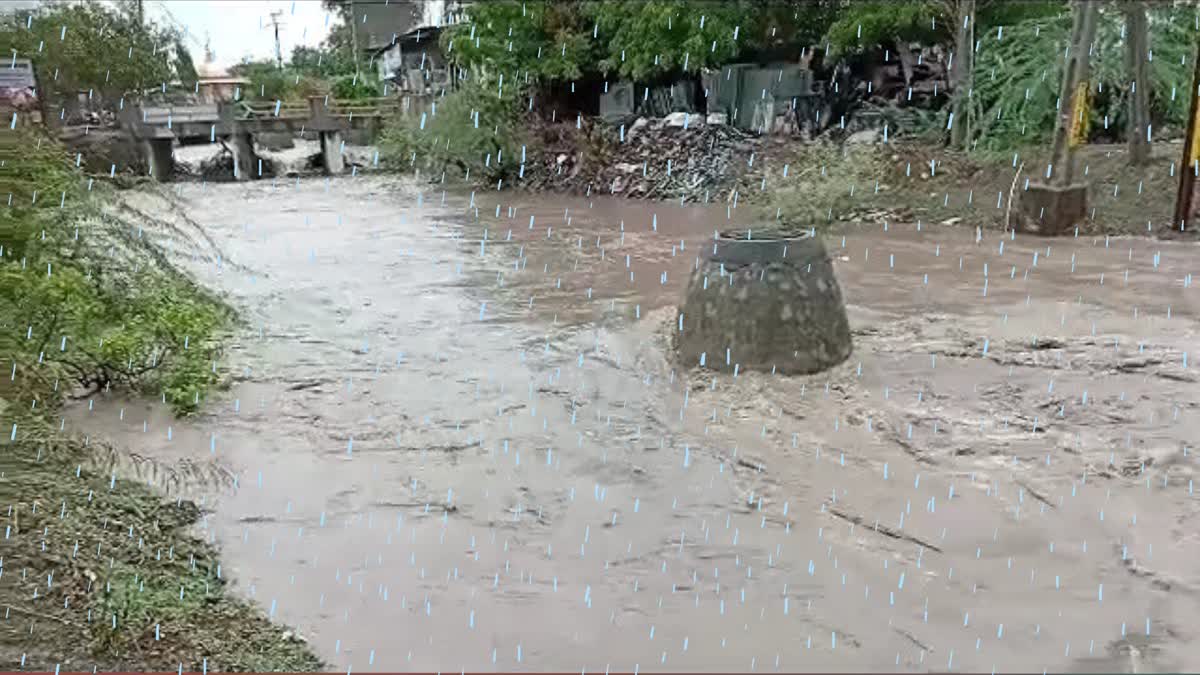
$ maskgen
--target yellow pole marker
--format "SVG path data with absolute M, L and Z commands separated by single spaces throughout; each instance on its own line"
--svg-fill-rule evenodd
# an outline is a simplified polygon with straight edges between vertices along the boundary
M 1200 106 L 1195 109 L 1195 118 L 1193 122 L 1193 130 L 1191 148 L 1191 156 L 1189 160 L 1189 164 L 1193 164 L 1200 160 Z
M 1089 115 L 1090 93 L 1089 84 L 1086 80 L 1078 83 L 1073 98 L 1071 106 L 1072 122 L 1069 147 L 1076 148 L 1086 143 L 1089 123 Z

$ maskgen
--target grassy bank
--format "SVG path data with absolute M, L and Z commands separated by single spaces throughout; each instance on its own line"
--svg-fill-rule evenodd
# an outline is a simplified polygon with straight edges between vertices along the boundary
M 192 282 L 145 232 L 145 223 L 154 216 L 129 211 L 118 195 L 80 173 L 59 145 L 33 131 L 0 131 L 0 191 L 12 194 L 0 213 L 0 488 L 0 669 L 72 669 L 167 670 L 208 668 L 212 670 L 313 670 L 321 665 L 305 644 L 292 638 L 254 607 L 229 593 L 215 550 L 191 531 L 202 514 L 192 502 L 165 499 L 150 487 L 122 479 L 108 462 L 112 455 L 63 433 L 58 410 L 67 397 L 121 388 L 163 399 L 183 415 L 197 408 L 218 380 L 221 336 L 236 324 L 234 312 Z
M 764 171 L 775 188 L 759 193 L 761 175 L 739 181 L 743 200 L 760 208 L 766 218 L 778 213 L 784 221 L 822 225 L 917 223 L 1003 229 L 1015 223 L 1017 203 L 1028 182 L 1038 182 L 1045 173 L 1049 151 L 1040 147 L 1017 148 L 1006 152 L 956 152 L 930 142 L 898 140 L 887 144 L 851 145 L 784 143 L 764 149 Z M 1123 235 L 1173 238 L 1181 235 L 1171 224 L 1181 150 L 1180 143 L 1156 143 L 1149 164 L 1131 167 L 1124 144 L 1092 144 L 1079 149 L 1077 174 L 1089 185 L 1089 217 L 1079 228 L 1081 235 Z M 784 164 L 792 166 L 788 179 L 781 176 Z
M 738 203 L 752 209 L 757 219 L 791 229 L 899 222 L 1001 229 L 1012 225 L 1016 203 L 1028 183 L 1039 181 L 1049 161 L 1049 148 L 1027 142 L 1000 151 L 985 143 L 968 152 L 948 149 L 940 132 L 923 127 L 883 140 L 856 143 L 716 131 L 698 118 L 690 128 L 672 127 L 653 120 L 638 120 L 617 128 L 594 119 L 551 123 L 528 110 L 528 93 L 514 88 L 502 97 L 480 82 L 465 82 L 458 91 L 447 94 L 427 116 L 389 121 L 382 140 L 383 157 L 390 169 L 436 181 L 460 179 L 480 189 L 508 188 L 634 198 Z M 1181 150 L 1180 143 L 1156 142 L 1149 163 L 1132 167 L 1123 144 L 1096 142 L 1077 151 L 1078 176 L 1089 184 L 1090 215 L 1079 233 L 1172 237 L 1181 235 L 1171 224 Z

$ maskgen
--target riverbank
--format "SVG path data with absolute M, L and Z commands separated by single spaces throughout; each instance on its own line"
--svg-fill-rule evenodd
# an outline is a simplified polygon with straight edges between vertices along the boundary
M 180 256 L 220 263 L 219 253 L 199 230 L 171 224 L 155 215 L 177 208 L 164 190 L 119 194 L 80 175 L 63 149 L 42 136 L 21 133 L 6 137 L 0 184 L 16 197 L 0 214 L 0 363 L 7 376 L 0 380 L 0 509 L 5 540 L 0 567 L 0 670 L 57 670 L 315 670 L 322 665 L 307 646 L 256 607 L 232 595 L 216 549 L 202 538 L 204 508 L 171 492 L 169 481 L 153 488 L 136 477 L 143 462 L 135 453 L 64 430 L 63 405 L 114 390 L 154 397 L 178 415 L 197 409 L 218 381 L 222 339 L 237 321 L 232 310 L 193 282 L 176 264 Z
M 757 210 L 759 220 L 801 228 L 894 222 L 960 224 L 970 229 L 1009 229 L 1015 220 L 1015 203 L 1030 182 L 1038 182 L 1049 161 L 1048 147 L 1029 145 L 1004 153 L 948 150 L 940 140 L 873 130 L 836 134 L 813 140 L 787 135 L 763 136 L 742 131 L 725 124 L 720 116 L 674 114 L 664 118 L 642 118 L 616 125 L 593 119 L 570 123 L 529 120 L 509 124 L 512 137 L 497 143 L 485 160 L 473 163 L 433 143 L 436 162 L 428 161 L 429 139 L 456 137 L 453 121 L 425 130 L 408 129 L 385 136 L 383 158 L 388 167 L 405 175 L 421 175 L 434 182 L 465 179 L 479 191 L 510 187 L 529 193 L 616 197 L 653 202 L 741 205 Z M 1172 221 L 1182 141 L 1155 142 L 1150 160 L 1143 166 L 1130 166 L 1124 144 L 1091 144 L 1078 149 L 1078 171 L 1089 184 L 1090 217 L 1079 226 L 1079 235 L 1125 235 L 1158 238 L 1194 238 L 1197 229 L 1181 233 Z
M 893 222 L 960 224 L 969 228 L 1007 229 L 1013 225 L 1015 202 L 1030 181 L 1037 182 L 1048 161 L 1048 150 L 1040 147 L 1015 148 L 1011 153 L 958 152 L 919 138 L 886 138 L 882 132 L 860 132 L 838 140 L 757 136 L 706 122 L 702 116 L 692 116 L 685 124 L 681 118 L 639 119 L 626 129 L 603 129 L 585 133 L 560 124 L 565 129 L 537 132 L 546 150 L 516 184 L 525 190 L 698 203 L 743 204 L 759 210 L 762 220 L 782 219 L 790 225 L 805 227 Z M 1125 144 L 1092 144 L 1079 149 L 1078 168 L 1089 184 L 1090 217 L 1078 228 L 1081 235 L 1107 234 L 1171 238 L 1194 238 L 1171 224 L 1182 142 L 1156 142 L 1149 162 L 1142 167 L 1129 166 Z
M 574 124 L 527 120 L 513 127 L 496 160 L 485 158 L 473 174 L 459 166 L 431 161 L 411 138 L 421 130 L 395 131 L 410 122 L 396 121 L 376 146 L 342 146 L 347 175 L 390 173 L 446 186 L 580 197 L 615 197 L 648 202 L 739 205 L 755 211 L 760 222 L 782 221 L 787 227 L 807 229 L 894 222 L 949 224 L 986 230 L 1011 228 L 1021 192 L 1045 171 L 1048 149 L 1037 146 L 1015 148 L 1009 153 L 953 151 L 929 139 L 864 130 L 812 140 L 790 136 L 764 136 L 738 130 L 715 116 L 675 114 L 662 119 L 639 118 L 626 125 L 612 125 L 593 119 Z M 1079 170 L 1089 184 L 1090 213 L 1078 233 L 1193 240 L 1200 229 L 1181 232 L 1172 221 L 1181 141 L 1155 142 L 1148 163 L 1131 167 L 1124 144 L 1091 144 L 1078 149 Z M 257 145 L 264 179 L 321 176 L 319 142 L 296 138 L 287 148 Z M 234 180 L 231 156 L 221 142 L 175 148 L 176 181 L 228 182 Z M 92 166 L 137 167 L 124 145 L 77 137 L 74 142 Z

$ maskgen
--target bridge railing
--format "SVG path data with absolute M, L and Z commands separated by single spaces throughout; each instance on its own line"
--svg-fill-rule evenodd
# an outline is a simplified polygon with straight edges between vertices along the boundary
M 244 119 L 267 118 L 280 118 L 291 119 L 308 117 L 310 112 L 308 104 L 304 103 L 284 103 L 254 102 L 240 101 L 237 110 L 238 117 Z
M 347 100 L 317 98 L 318 105 L 323 105 L 326 114 L 336 117 L 365 117 L 391 113 L 400 108 L 400 104 L 396 99 L 386 98 Z M 238 105 L 238 117 L 243 119 L 264 118 L 300 118 L 309 117 L 313 111 L 312 102 L 301 102 L 241 101 Z
M 160 127 L 186 123 L 215 123 L 221 120 L 238 121 L 279 119 L 305 121 L 315 117 L 356 118 L 407 116 L 428 110 L 430 101 L 428 96 L 403 95 L 397 96 L 350 100 L 316 97 L 304 102 L 256 101 L 243 100 L 227 104 L 213 104 L 186 106 L 148 106 L 128 109 L 126 123 Z
M 219 115 L 218 106 L 214 105 L 182 106 L 157 106 L 141 108 L 141 116 L 137 121 L 153 125 L 172 123 L 184 123 L 196 121 L 203 122 L 217 119 Z

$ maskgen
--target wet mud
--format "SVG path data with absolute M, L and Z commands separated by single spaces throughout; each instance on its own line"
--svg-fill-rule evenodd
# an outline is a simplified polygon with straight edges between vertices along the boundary
M 183 212 L 202 226 L 224 255 L 183 257 L 203 281 L 226 294 L 248 320 L 227 357 L 234 382 L 193 419 L 173 419 L 165 407 L 108 393 L 72 406 L 66 425 L 138 456 L 128 469 L 204 506 L 201 534 L 217 543 L 237 588 L 303 635 L 335 669 L 796 671 L 935 670 L 1173 671 L 1199 662 L 1200 574 L 1192 485 L 1200 426 L 1197 248 L 1190 244 L 1095 238 L 1040 239 L 916 225 L 852 228 L 825 239 L 848 306 L 855 353 L 833 371 L 806 377 L 709 373 L 672 360 L 667 349 L 686 281 L 712 232 L 743 224 L 736 209 L 489 193 L 444 195 L 441 189 L 381 176 L 179 186 Z

